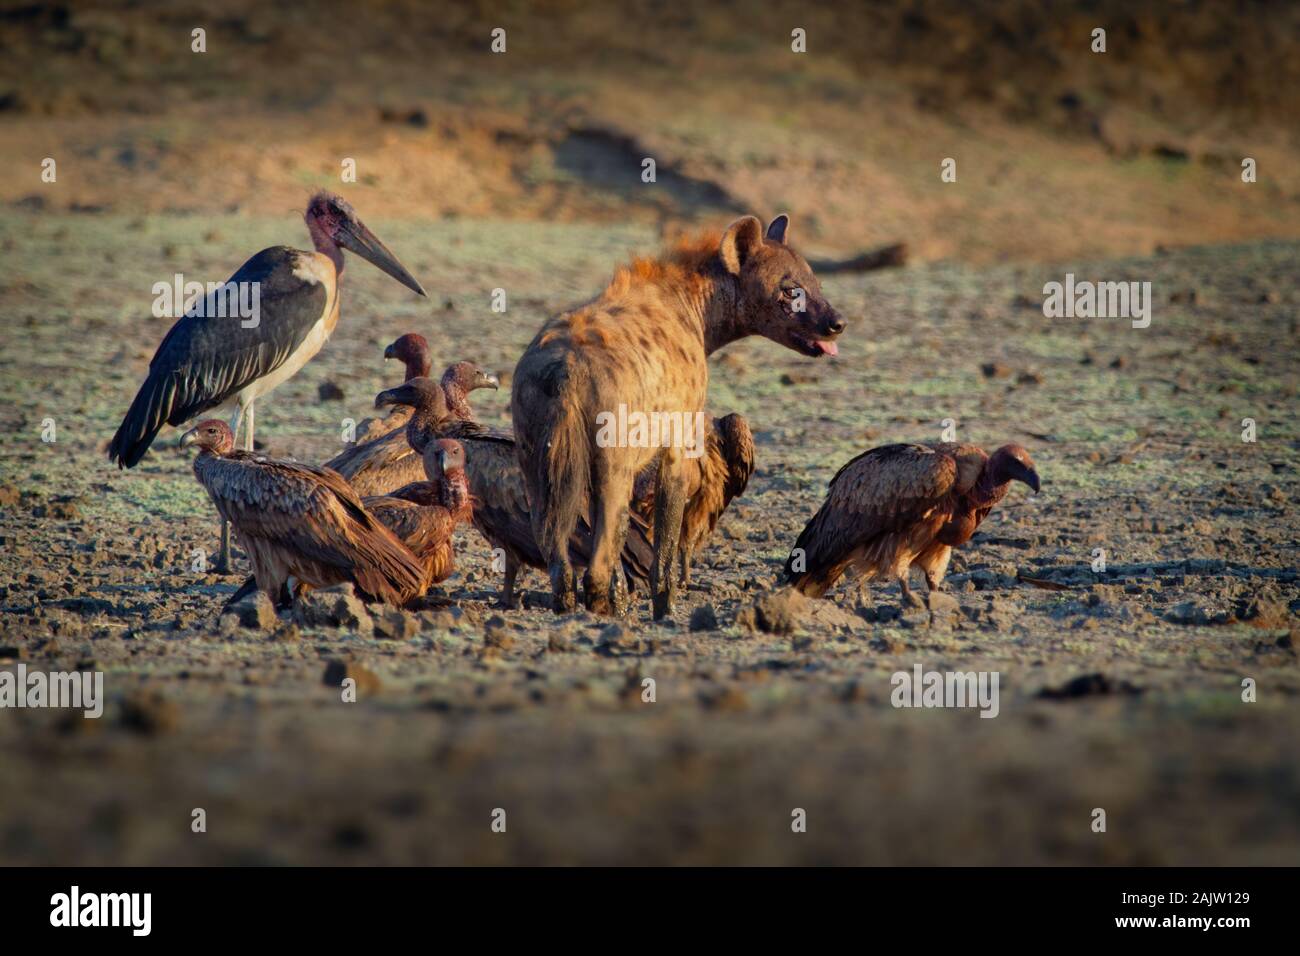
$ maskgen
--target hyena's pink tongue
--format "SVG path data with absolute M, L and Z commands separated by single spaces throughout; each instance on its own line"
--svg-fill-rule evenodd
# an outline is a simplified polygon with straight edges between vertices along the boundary
M 831 356 L 838 356 L 838 347 L 835 341 L 824 341 L 818 340 L 814 342 L 821 351 L 825 354 Z

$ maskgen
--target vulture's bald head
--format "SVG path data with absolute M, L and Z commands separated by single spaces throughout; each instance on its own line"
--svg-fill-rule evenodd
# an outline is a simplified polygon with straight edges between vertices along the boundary
M 1033 461 L 1026 449 L 1014 442 L 998 448 L 990 458 L 989 467 L 998 483 L 1014 480 L 1020 481 L 1032 488 L 1036 494 L 1040 489 L 1040 480 Z
M 442 386 L 437 382 L 429 378 L 420 376 L 409 380 L 397 387 L 380 392 L 375 399 L 375 408 L 381 408 L 394 405 L 410 407 L 439 419 L 445 417 L 448 413 L 446 401 Z

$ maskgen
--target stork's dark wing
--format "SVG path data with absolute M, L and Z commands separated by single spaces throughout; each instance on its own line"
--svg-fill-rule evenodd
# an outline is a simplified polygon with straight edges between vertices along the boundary
M 412 553 L 391 532 L 364 508 L 361 501 L 342 477 L 325 469 L 241 453 L 225 458 L 201 456 L 195 464 L 196 474 L 207 490 L 219 513 L 231 523 L 237 535 L 257 538 L 320 563 L 344 570 L 365 592 L 392 603 L 403 603 L 423 590 L 424 571 Z
M 277 369 L 303 342 L 323 316 L 330 290 L 320 281 L 294 274 L 301 257 L 313 256 L 282 246 L 265 249 L 246 262 L 226 283 L 238 289 L 244 283 L 258 283 L 257 325 L 236 315 L 218 316 L 217 295 L 205 297 L 203 315 L 189 314 L 178 320 L 166 335 L 150 363 L 149 373 L 110 444 L 109 457 L 123 467 L 133 467 L 142 457 L 164 424 L 178 425 L 207 410 L 223 404 L 249 384 Z
M 905 532 L 916 522 L 924 520 L 951 494 L 957 478 L 956 462 L 950 455 L 922 445 L 894 444 L 873 449 L 850 460 L 832 479 L 826 500 L 801 533 L 784 568 L 789 581 L 800 584 L 807 576 L 815 579 L 844 564 L 855 549 L 881 535 Z M 795 570 L 796 554 L 802 550 L 803 570 Z

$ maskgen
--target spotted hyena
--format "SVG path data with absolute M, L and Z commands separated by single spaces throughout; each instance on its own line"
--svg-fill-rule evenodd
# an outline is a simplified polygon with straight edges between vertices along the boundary
M 590 303 L 548 319 L 521 358 L 514 374 L 511 406 L 519 460 L 524 473 L 536 539 L 549 564 L 555 610 L 562 613 L 576 607 L 576 582 L 565 544 L 579 517 L 589 515 L 594 531 L 593 557 L 583 579 L 586 604 L 598 613 L 612 613 L 616 604 L 615 562 L 622 545 L 634 480 L 643 468 L 657 460 L 655 511 L 655 560 L 650 578 L 655 618 L 670 611 L 677 579 L 671 570 L 682 522 L 684 466 L 693 450 L 680 444 L 658 445 L 597 441 L 601 413 L 613 414 L 620 406 L 649 415 L 696 414 L 704 409 L 708 379 L 707 355 L 735 340 L 756 333 L 810 357 L 838 354 L 835 342 L 846 324 L 826 300 L 808 263 L 786 244 L 788 218 L 782 215 L 765 229 L 753 215 L 737 219 L 721 236 L 683 243 L 656 259 L 639 259 L 618 270 L 606 289 Z

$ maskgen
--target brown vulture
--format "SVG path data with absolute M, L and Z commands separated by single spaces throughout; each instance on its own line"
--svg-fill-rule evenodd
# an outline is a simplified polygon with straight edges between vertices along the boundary
M 801 533 L 785 565 L 786 581 L 808 596 L 822 596 L 846 571 L 859 583 L 878 578 L 897 579 L 905 599 L 912 600 L 907 578 L 913 564 L 923 571 L 930 591 L 939 589 L 953 549 L 967 542 L 993 507 L 1006 495 L 1011 480 L 1023 481 L 1037 493 L 1041 482 L 1027 450 L 1016 444 L 1003 445 L 990 456 L 977 446 L 957 443 L 893 444 L 872 449 L 847 462 L 831 480 L 826 500 Z
M 428 585 L 444 581 L 454 570 L 453 532 L 459 525 L 471 523 L 472 517 L 471 497 L 465 470 L 465 450 L 456 440 L 442 439 L 426 448 L 425 460 L 429 467 L 429 480 L 411 483 L 385 496 L 370 496 L 362 499 L 365 508 L 396 535 L 426 565 Z
M 200 447 L 192 468 L 223 518 L 230 523 L 249 556 L 257 586 L 277 603 L 290 578 L 297 579 L 297 591 L 351 582 L 368 598 L 399 606 L 424 593 L 428 585 L 426 568 L 398 538 L 366 510 L 357 494 L 340 475 L 327 469 L 235 450 L 233 432 L 224 421 L 209 418 L 182 435 L 181 444 Z
M 448 409 L 444 389 L 431 380 L 418 378 L 376 395 L 375 406 L 402 405 L 415 409 L 405 431 L 410 448 L 423 450 L 440 438 L 454 438 L 466 448 L 466 471 L 473 504 L 473 524 L 493 549 L 500 549 L 504 556 L 504 583 L 500 599 L 504 607 L 515 607 L 515 583 L 521 567 L 547 567 L 534 538 L 522 473 L 519 469 L 513 437 L 509 433 L 452 415 Z M 633 520 L 622 554 L 622 565 L 630 585 L 647 581 L 653 552 L 644 522 Z M 590 524 L 582 520 L 569 541 L 573 563 L 585 566 L 591 554 Z
M 745 418 L 736 412 L 713 420 L 706 441 L 706 453 L 698 458 L 687 460 L 686 503 L 684 507 L 678 557 L 682 586 L 689 584 L 690 567 L 694 554 L 715 528 L 719 519 L 732 500 L 744 492 L 755 466 L 755 452 L 752 433 Z M 654 496 L 657 464 L 652 464 L 639 475 L 634 486 L 632 509 L 649 527 L 653 525 Z
M 359 441 L 325 464 L 343 475 L 361 495 L 386 494 L 409 483 L 425 480 L 426 474 L 422 460 L 409 443 L 404 429 L 398 428 L 363 443 Z M 468 392 L 481 388 L 499 388 L 498 379 L 473 363 L 463 361 L 454 364 L 445 371 L 441 383 L 442 410 L 435 410 L 436 418 L 441 419 L 453 414 L 452 407 L 460 409 L 465 417 L 472 420 L 473 414 L 467 402 Z M 410 414 L 409 410 L 404 413 L 408 423 Z M 420 375 L 421 381 L 432 381 Z
M 431 372 L 432 360 L 427 340 L 415 333 L 406 333 L 389 345 L 384 351 L 384 361 L 397 360 L 402 362 L 405 368 L 404 381 L 416 377 L 427 377 Z M 355 445 L 361 445 L 388 433 L 404 427 L 409 418 L 410 410 L 403 408 L 393 408 L 388 415 L 382 418 L 367 418 L 356 427 Z
M 232 434 L 245 422 L 245 448 L 254 449 L 254 401 L 291 377 L 318 352 L 337 326 L 345 249 L 349 249 L 421 296 L 425 290 L 378 238 L 362 223 L 352 206 L 337 195 L 322 191 L 311 198 L 304 217 L 316 251 L 310 252 L 279 246 L 264 249 L 242 265 L 220 288 L 195 301 L 167 333 L 151 360 L 148 374 L 109 446 L 109 457 L 126 469 L 138 463 L 165 424 L 177 426 L 215 408 L 233 405 Z M 229 528 L 223 521 L 219 570 L 229 569 Z

